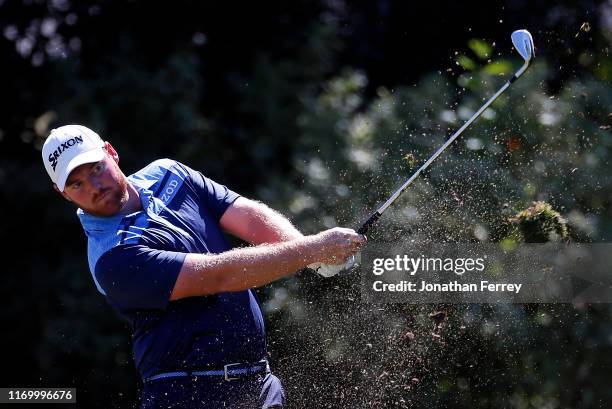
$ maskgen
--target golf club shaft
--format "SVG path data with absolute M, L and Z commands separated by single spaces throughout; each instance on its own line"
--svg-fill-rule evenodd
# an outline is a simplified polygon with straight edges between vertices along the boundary
M 421 166 L 405 183 L 390 196 L 388 200 L 375 211 L 370 217 L 356 232 L 364 235 L 369 229 L 381 216 L 384 211 L 406 190 L 419 175 L 423 171 L 428 168 L 433 161 L 472 123 L 524 72 L 528 68 L 528 63 L 526 63 L 487 101 L 481 106 L 479 110 L 475 113 Z

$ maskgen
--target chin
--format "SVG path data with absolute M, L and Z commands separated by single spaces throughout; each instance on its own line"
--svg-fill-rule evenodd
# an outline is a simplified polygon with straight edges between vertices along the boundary
M 96 216 L 108 217 L 113 216 L 119 213 L 120 207 L 112 206 L 105 206 L 103 207 L 99 207 L 88 212 Z
M 103 202 L 98 204 L 90 213 L 99 216 L 109 217 L 118 214 L 121 210 L 125 201 L 115 195 L 109 195 Z

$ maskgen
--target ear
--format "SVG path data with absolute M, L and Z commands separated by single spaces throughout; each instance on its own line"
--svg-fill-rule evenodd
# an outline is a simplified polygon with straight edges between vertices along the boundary
M 64 192 L 60 191 L 56 184 L 53 184 L 53 189 L 65 199 L 70 202 L 72 202 L 72 201 L 68 195 Z
M 119 155 L 110 143 L 111 142 L 106 141 L 104 147 L 107 152 L 112 159 L 118 164 L 119 162 Z

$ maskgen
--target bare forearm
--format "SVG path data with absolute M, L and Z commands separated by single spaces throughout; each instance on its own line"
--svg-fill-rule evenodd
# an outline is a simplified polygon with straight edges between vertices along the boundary
M 258 203 L 259 208 L 253 212 L 253 216 L 251 228 L 251 234 L 252 240 L 255 244 L 266 243 L 276 243 L 296 239 L 304 236 L 292 225 L 292 223 L 281 214 L 266 206 Z
M 275 243 L 291 240 L 304 237 L 292 224 L 286 217 L 262 203 L 244 198 L 239 198 L 226 212 L 220 221 L 222 228 L 228 232 L 252 244 Z
M 265 216 L 262 220 L 262 225 L 267 227 L 269 234 L 269 239 L 274 241 L 268 241 L 273 243 L 291 240 L 303 237 L 303 234 L 296 229 L 293 225 L 286 217 L 274 210 L 264 205 L 266 210 L 264 212 Z
M 187 255 L 171 296 L 171 300 L 193 296 L 235 291 L 240 291 L 261 286 L 293 273 L 318 260 L 320 243 L 317 236 L 308 236 L 285 242 L 231 250 L 223 253 L 214 255 L 204 254 L 191 254 Z

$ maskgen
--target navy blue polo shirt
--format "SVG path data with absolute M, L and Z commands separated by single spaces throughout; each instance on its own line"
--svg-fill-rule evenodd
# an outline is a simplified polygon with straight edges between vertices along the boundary
M 90 270 L 98 290 L 131 323 L 133 334 L 133 350 L 136 366 L 143 378 L 169 371 L 222 368 L 224 364 L 239 362 L 255 362 L 265 358 L 266 350 L 263 317 L 254 295 L 251 290 L 186 298 L 174 301 L 169 298 L 187 253 L 220 253 L 231 249 L 219 227 L 219 220 L 227 208 L 240 196 L 236 193 L 182 164 L 168 159 L 160 159 L 127 178 L 139 193 L 143 210 L 132 214 L 107 217 L 92 216 L 79 209 L 77 213 L 88 238 L 88 257 Z

